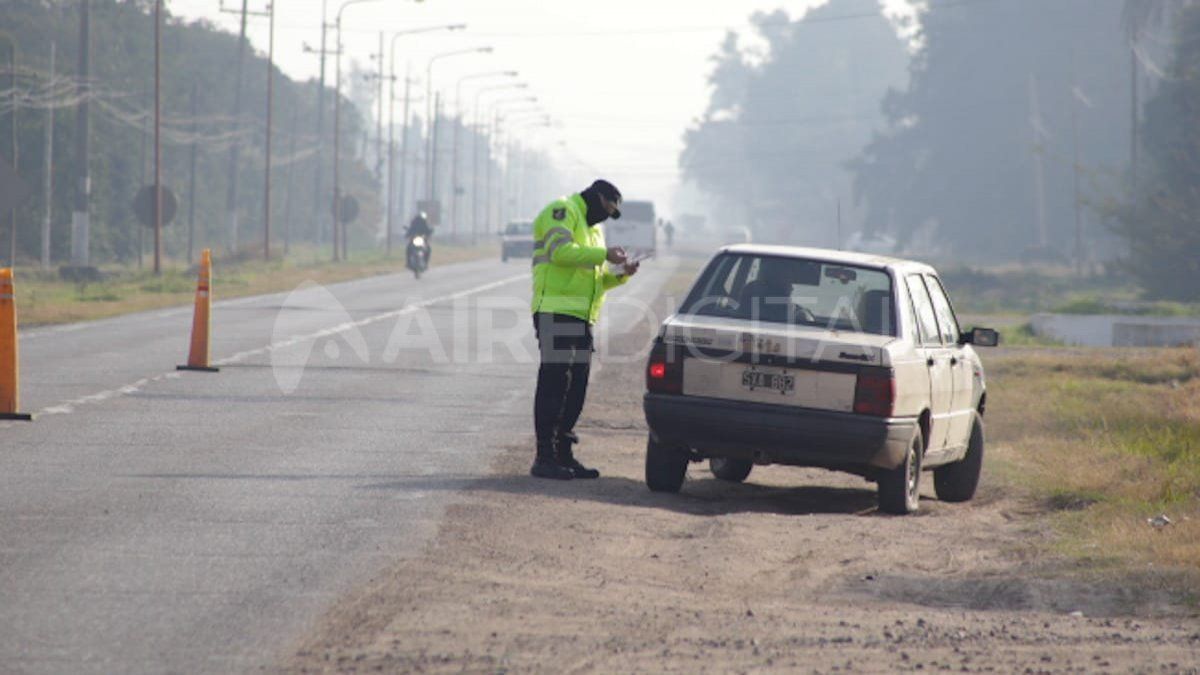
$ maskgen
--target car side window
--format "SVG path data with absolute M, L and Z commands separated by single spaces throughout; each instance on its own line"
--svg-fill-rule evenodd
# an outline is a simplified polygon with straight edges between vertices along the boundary
M 907 277 L 907 286 L 913 306 L 919 329 L 922 345 L 940 345 L 940 331 L 930 296 L 920 275 L 913 275 Z
M 960 331 L 951 305 L 939 280 L 931 275 L 926 275 L 925 281 L 933 301 L 933 305 L 943 342 L 952 345 L 957 343 L 960 335 Z

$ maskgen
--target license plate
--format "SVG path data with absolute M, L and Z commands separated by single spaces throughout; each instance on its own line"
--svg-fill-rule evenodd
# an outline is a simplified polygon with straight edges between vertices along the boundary
M 742 375 L 742 386 L 750 391 L 763 390 L 773 391 L 786 395 L 795 392 L 795 377 L 784 372 L 768 372 L 751 368 L 744 371 Z

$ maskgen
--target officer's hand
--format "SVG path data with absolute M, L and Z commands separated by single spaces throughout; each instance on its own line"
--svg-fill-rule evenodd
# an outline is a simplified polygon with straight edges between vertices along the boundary
M 608 247 L 606 261 L 612 264 L 621 264 L 625 262 L 627 258 L 625 251 L 622 247 Z
M 638 272 L 640 265 L 640 261 L 636 261 L 638 262 L 626 263 L 624 267 L 624 276 L 629 277 L 633 276 Z

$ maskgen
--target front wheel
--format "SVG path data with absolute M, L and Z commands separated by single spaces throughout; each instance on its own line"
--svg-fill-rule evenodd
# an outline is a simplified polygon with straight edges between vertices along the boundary
M 984 452 L 984 431 L 982 417 L 975 412 L 967 452 L 962 460 L 934 469 L 934 484 L 936 495 L 940 500 L 948 502 L 966 502 L 974 497 L 980 477 Z
M 878 480 L 878 497 L 879 509 L 887 514 L 905 515 L 917 512 L 919 505 L 919 498 L 922 456 L 924 449 L 924 440 L 922 430 L 918 427 L 914 432 L 906 452 L 904 461 L 894 469 L 881 473 Z
M 667 445 L 657 441 L 651 436 L 648 440 L 645 467 L 645 481 L 651 491 L 676 493 L 680 491 L 685 478 L 688 464 L 688 457 L 684 449 Z
M 738 483 L 745 481 L 753 467 L 753 463 L 747 460 L 721 457 L 712 457 L 709 461 L 711 471 L 716 478 L 724 481 Z

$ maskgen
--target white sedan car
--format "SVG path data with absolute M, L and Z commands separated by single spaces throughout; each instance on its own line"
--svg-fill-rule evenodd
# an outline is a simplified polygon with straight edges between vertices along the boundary
M 754 464 L 779 464 L 825 468 L 857 474 L 878 483 L 880 510 L 903 515 L 918 510 L 921 472 L 932 469 L 935 492 L 942 501 L 962 502 L 974 497 L 983 460 L 986 389 L 983 367 L 972 346 L 996 346 L 997 332 L 984 328 L 961 331 L 950 301 L 935 270 L 921 263 L 855 253 L 791 247 L 737 245 L 724 248 L 707 264 L 678 312 L 664 323 L 647 362 L 644 408 L 649 430 L 645 480 L 652 491 L 679 492 L 689 462 L 707 459 L 716 478 L 739 482 L 747 478 Z

